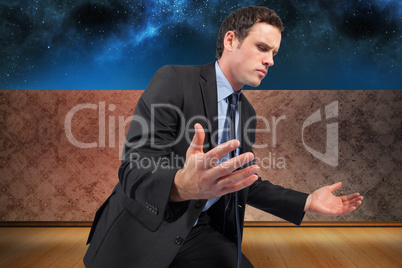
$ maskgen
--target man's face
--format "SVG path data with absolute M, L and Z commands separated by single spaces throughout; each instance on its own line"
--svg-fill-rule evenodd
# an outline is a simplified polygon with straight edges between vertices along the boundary
M 234 39 L 233 48 L 228 58 L 230 62 L 229 81 L 235 91 L 242 89 L 243 85 L 247 85 L 255 87 L 259 85 L 268 72 L 268 68 L 274 64 L 273 58 L 278 52 L 281 40 L 281 33 L 279 29 L 266 23 L 255 23 L 244 40 L 240 43 L 237 38 Z

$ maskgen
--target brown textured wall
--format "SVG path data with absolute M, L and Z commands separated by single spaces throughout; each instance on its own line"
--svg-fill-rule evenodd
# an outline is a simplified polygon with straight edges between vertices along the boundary
M 131 119 L 137 100 L 143 91 L 0 91 L 0 221 L 91 221 L 95 211 L 111 191 L 117 181 L 120 153 L 119 145 L 124 141 L 127 122 Z M 309 192 L 321 186 L 342 180 L 344 185 L 338 194 L 359 191 L 365 198 L 363 205 L 352 214 L 337 218 L 313 215 L 307 215 L 306 220 L 393 221 L 402 221 L 401 180 L 402 148 L 402 91 L 246 91 L 245 93 L 259 115 L 267 119 L 258 121 L 258 128 L 270 130 L 257 133 L 257 145 L 269 144 L 267 148 L 255 148 L 256 157 L 263 160 L 264 167 L 259 175 L 283 186 Z M 337 124 L 339 161 L 335 167 L 321 161 L 308 152 L 302 141 L 302 127 L 307 118 L 320 109 L 323 120 L 307 126 L 304 132 L 304 143 L 313 150 L 324 153 L 326 149 L 327 124 Z M 279 220 L 274 217 L 249 208 L 245 220 Z M 338 103 L 338 116 L 326 119 L 325 106 L 332 103 Z

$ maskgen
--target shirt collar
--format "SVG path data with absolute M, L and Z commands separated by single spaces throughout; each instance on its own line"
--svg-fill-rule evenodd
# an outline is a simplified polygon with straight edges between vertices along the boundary
M 232 87 L 220 68 L 217 60 L 215 63 L 216 76 L 217 86 L 218 93 L 217 91 L 217 99 L 219 103 L 222 99 L 223 100 L 233 93 L 234 91 Z M 241 94 L 241 90 L 237 93 Z

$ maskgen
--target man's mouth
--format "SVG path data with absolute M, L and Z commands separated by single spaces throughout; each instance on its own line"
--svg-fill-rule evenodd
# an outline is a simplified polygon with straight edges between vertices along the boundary
M 267 70 L 263 69 L 258 69 L 257 72 L 263 77 L 265 77 L 267 73 Z

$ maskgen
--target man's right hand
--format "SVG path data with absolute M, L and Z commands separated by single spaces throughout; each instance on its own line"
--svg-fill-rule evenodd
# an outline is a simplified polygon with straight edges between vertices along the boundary
M 209 199 L 219 197 L 229 193 L 238 191 L 249 186 L 259 178 L 255 173 L 259 171 L 258 165 L 253 165 L 243 169 L 234 171 L 254 159 L 253 153 L 245 153 L 230 159 L 217 165 L 218 160 L 237 148 L 241 143 L 237 140 L 232 140 L 224 143 L 212 149 L 205 154 L 202 150 L 205 136 L 205 132 L 201 125 L 197 123 L 195 126 L 195 134 L 186 154 L 186 161 L 185 166 L 176 173 L 170 195 L 170 201 L 177 202 L 195 199 Z

